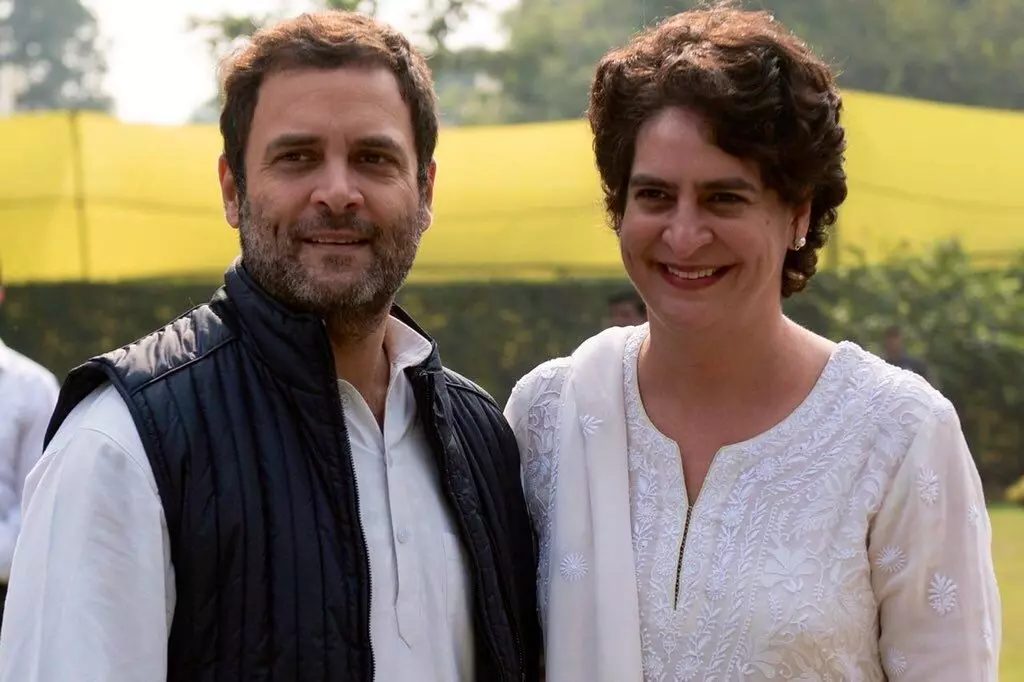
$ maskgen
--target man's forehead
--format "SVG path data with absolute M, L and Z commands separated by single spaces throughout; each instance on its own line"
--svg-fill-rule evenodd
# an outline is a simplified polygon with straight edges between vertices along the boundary
M 323 142 L 329 139 L 389 139 L 401 146 L 413 146 L 414 134 L 409 107 L 403 99 L 395 76 L 385 67 L 345 67 L 337 69 L 307 69 L 275 73 L 262 84 L 254 113 L 250 141 L 263 147 L 284 136 L 294 139 L 307 138 Z
M 259 89 L 253 119 L 272 117 L 320 121 L 325 115 L 335 120 L 352 113 L 365 114 L 372 108 L 376 117 L 410 120 L 410 108 L 403 98 L 397 77 L 385 67 L 352 66 L 330 69 L 299 69 L 276 72 L 265 78 Z

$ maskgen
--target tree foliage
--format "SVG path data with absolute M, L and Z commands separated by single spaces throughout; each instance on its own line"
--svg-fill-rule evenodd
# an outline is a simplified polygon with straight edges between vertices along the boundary
M 470 10 L 481 5 L 481 0 L 426 0 L 426 7 L 419 17 L 424 23 L 423 33 L 426 44 L 419 46 L 432 58 L 432 66 L 436 74 L 442 71 L 451 54 L 447 44 L 450 36 L 460 22 L 465 20 Z M 254 15 L 225 13 L 217 16 L 193 16 L 189 22 L 189 28 L 204 37 L 211 55 L 215 60 L 220 60 L 233 47 L 267 23 L 280 18 L 272 14 Z M 378 14 L 379 0 L 318 0 L 322 8 L 361 12 L 374 17 Z M 193 122 L 208 122 L 216 119 L 219 99 L 215 97 L 197 110 L 192 118 Z
M 1001 108 L 1024 108 L 1024 10 L 1023 0 L 748 0 L 747 6 L 768 9 L 837 67 L 842 87 L 935 100 Z M 610 48 L 625 42 L 633 32 L 666 16 L 700 4 L 689 0 L 576 0 L 572 2 L 521 0 L 501 19 L 509 40 L 503 49 L 494 51 L 470 50 L 453 62 L 466 73 L 486 74 L 489 90 L 459 92 L 463 105 L 451 111 L 454 121 L 491 123 L 496 113 L 506 121 L 530 121 L 579 117 L 585 106 L 588 87 L 596 62 Z M 450 80 L 464 84 L 467 78 Z
M 17 83 L 14 101 L 16 110 L 75 109 L 108 110 L 112 103 L 101 87 L 106 70 L 106 63 L 99 42 L 96 18 L 80 0 L 0 0 L 0 67 L 4 67 Z

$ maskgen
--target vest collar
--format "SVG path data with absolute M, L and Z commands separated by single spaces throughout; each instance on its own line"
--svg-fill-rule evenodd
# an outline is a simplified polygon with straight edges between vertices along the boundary
M 228 299 L 242 326 L 241 340 L 265 360 L 271 371 L 288 383 L 304 390 L 319 392 L 335 386 L 336 373 L 325 321 L 320 317 L 307 312 L 294 310 L 272 297 L 246 271 L 240 259 L 236 259 L 225 274 L 225 285 L 213 301 Z M 418 368 L 431 372 L 440 371 L 441 365 L 437 345 L 404 310 L 396 305 L 389 312 L 431 343 L 432 350 L 430 356 Z

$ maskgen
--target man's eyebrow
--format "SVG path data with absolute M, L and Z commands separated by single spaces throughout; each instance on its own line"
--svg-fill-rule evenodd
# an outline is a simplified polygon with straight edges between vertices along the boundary
M 364 147 L 389 151 L 404 154 L 404 149 L 400 143 L 391 136 L 382 134 L 363 136 L 357 140 L 357 145 Z
M 755 192 L 759 191 L 758 187 L 749 181 L 741 177 L 728 177 L 708 181 L 698 184 L 704 191 L 717 191 L 740 190 Z
M 675 185 L 663 179 L 656 176 L 644 173 L 638 173 L 631 176 L 629 180 L 629 186 L 633 187 L 640 186 L 667 190 L 674 189 Z
M 282 150 L 292 149 L 298 147 L 307 147 L 320 145 L 323 141 L 320 136 L 309 133 L 282 133 L 270 141 L 267 145 L 264 153 L 264 157 L 270 157 Z M 384 134 L 374 134 L 358 138 L 355 143 L 355 147 L 366 149 L 370 149 L 388 152 L 404 159 L 406 155 L 404 147 L 394 137 Z
M 318 136 L 307 133 L 284 133 L 272 139 L 267 145 L 264 154 L 269 155 L 279 150 L 303 146 L 308 146 L 318 144 L 320 140 Z

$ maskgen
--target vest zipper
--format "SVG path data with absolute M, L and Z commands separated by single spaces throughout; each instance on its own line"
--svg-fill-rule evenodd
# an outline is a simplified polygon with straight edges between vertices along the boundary
M 505 610 L 509 617 L 519 669 L 512 674 L 514 678 L 525 679 L 522 647 L 517 619 L 510 606 L 506 592 L 501 584 L 503 577 L 499 562 L 494 562 L 499 580 L 499 590 Z M 455 505 L 456 517 L 463 537 L 469 539 L 469 533 L 460 508 L 455 501 L 454 491 L 448 467 L 445 449 L 440 441 L 435 424 L 429 430 L 441 454 L 440 461 L 441 472 L 449 498 Z M 500 669 L 501 663 L 497 645 L 490 626 L 485 617 L 485 638 L 495 661 Z M 428 407 L 432 408 L 436 397 L 432 378 L 426 375 L 427 401 Z M 483 604 L 479 580 L 473 577 L 474 604 Z M 470 547 L 470 554 L 477 577 L 482 573 L 476 551 Z M 490 531 L 485 521 L 484 524 L 490 538 Z M 492 544 L 495 539 L 491 537 Z
M 366 595 L 366 629 L 369 645 L 370 668 L 368 681 L 373 682 L 375 675 L 375 659 L 372 640 L 370 617 L 372 593 L 372 575 L 370 569 L 370 559 L 365 530 L 362 525 L 358 481 L 355 470 L 355 465 L 347 428 L 336 371 L 331 381 L 332 389 L 331 393 L 334 399 L 335 414 L 340 417 L 341 432 L 339 436 L 345 461 L 349 469 L 355 495 L 355 522 L 359 529 L 363 553 L 365 560 L 363 564 L 364 577 L 367 588 Z M 327 347 L 329 366 L 334 367 L 334 359 L 328 336 Z M 327 333 L 326 322 L 321 322 L 323 329 Z

